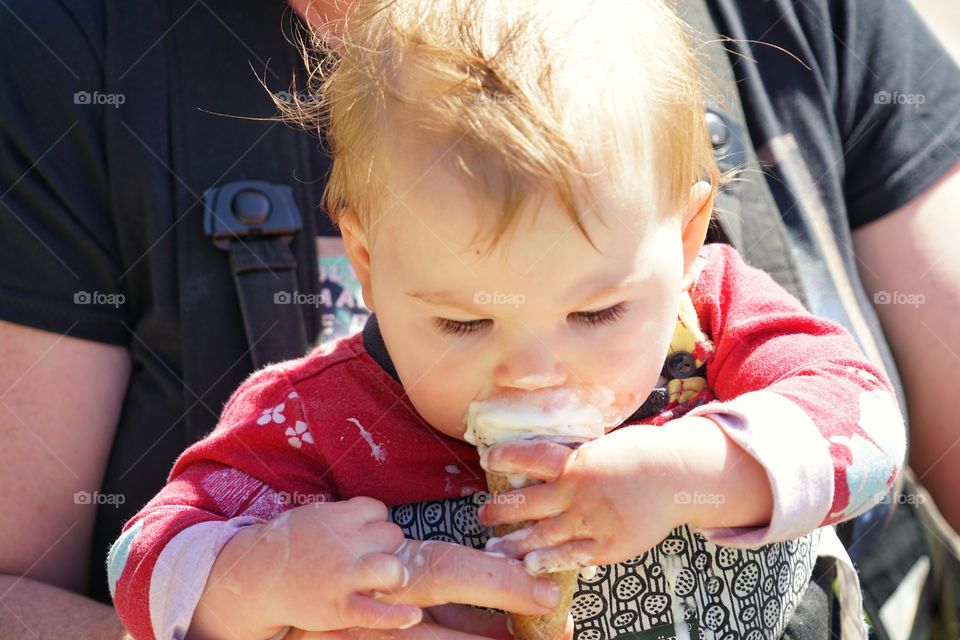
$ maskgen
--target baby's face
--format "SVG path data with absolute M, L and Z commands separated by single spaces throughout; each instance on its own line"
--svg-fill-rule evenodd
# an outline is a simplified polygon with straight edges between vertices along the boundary
M 490 254 L 485 243 L 471 244 L 478 229 L 487 232 L 497 213 L 493 202 L 482 202 L 437 155 L 411 149 L 386 179 L 386 207 L 371 233 L 368 274 L 350 246 L 355 233 L 343 232 L 368 303 L 377 315 L 384 340 L 409 398 L 426 421 L 440 431 L 462 440 L 466 409 L 472 401 L 513 396 L 520 400 L 536 400 L 537 394 L 562 388 L 576 393 L 621 420 L 635 411 L 654 387 L 673 332 L 687 264 L 682 239 L 687 213 L 658 214 L 650 180 L 639 170 L 613 184 L 596 181 L 592 211 L 583 215 L 583 224 L 598 249 L 592 247 L 556 199 L 544 199 L 534 216 L 525 211 Z

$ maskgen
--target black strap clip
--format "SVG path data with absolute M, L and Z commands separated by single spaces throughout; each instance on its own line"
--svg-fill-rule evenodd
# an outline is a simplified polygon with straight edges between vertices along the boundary
M 297 262 L 291 242 L 295 234 L 304 227 L 290 186 L 255 180 L 234 181 L 204 191 L 204 232 L 218 248 L 229 252 L 229 260 L 253 365 L 255 369 L 270 363 L 301 356 L 309 347 L 306 323 L 301 305 L 291 303 L 297 298 L 298 286 Z
M 288 236 L 288 242 L 303 226 L 301 217 L 294 199 L 292 187 L 259 180 L 241 180 L 208 189 L 203 194 L 205 208 L 204 221 L 204 231 L 219 249 L 229 250 L 231 240 L 268 236 Z

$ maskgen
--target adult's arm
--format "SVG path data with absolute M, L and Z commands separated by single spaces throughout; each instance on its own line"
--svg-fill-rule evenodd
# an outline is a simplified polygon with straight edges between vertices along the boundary
M 960 497 L 956 490 L 960 483 L 960 421 L 952 401 L 960 395 L 960 260 L 956 245 L 960 232 L 960 166 L 960 161 L 939 180 L 917 197 L 893 212 L 855 230 L 853 237 L 861 277 L 874 302 L 901 375 L 907 400 L 910 427 L 909 462 L 947 520 L 956 529 L 960 529 Z
M 6 640 L 35 640 L 39 638 L 58 638 L 81 637 L 93 640 L 133 640 L 123 628 L 113 607 L 49 584 L 21 576 L 1 575 L 0 580 L 0 593 L 6 593 L 0 600 L 0 634 Z
M 126 348 L 83 340 L 0 321 L 0 449 L 0 512 L 5 514 L 0 524 L 0 638 L 68 637 L 121 638 L 123 630 L 112 608 L 71 592 L 85 590 L 96 506 L 84 497 L 99 490 L 130 374 L 129 356 Z

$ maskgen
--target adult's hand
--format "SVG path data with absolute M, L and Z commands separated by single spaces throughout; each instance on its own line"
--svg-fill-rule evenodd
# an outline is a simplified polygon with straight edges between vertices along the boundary
M 464 605 L 450 604 L 425 609 L 423 622 L 409 629 L 389 631 L 357 628 L 334 632 L 314 633 L 293 629 L 282 640 L 381 640 L 388 638 L 399 640 L 478 640 L 482 639 L 513 640 L 507 622 L 507 614 L 490 612 Z M 574 630 L 572 616 L 568 615 L 567 626 L 562 640 L 571 640 Z
M 415 605 L 424 608 L 424 621 L 408 629 L 400 630 L 351 629 L 320 633 L 292 630 L 284 639 L 303 640 L 377 640 L 384 638 L 396 638 L 400 640 L 477 640 L 481 638 L 510 639 L 506 614 L 489 612 L 475 607 L 485 607 L 532 615 L 545 613 L 559 601 L 559 594 L 552 580 L 530 576 L 521 562 L 452 543 L 406 540 L 396 554 L 410 571 L 410 580 L 405 587 L 376 597 L 385 602 Z M 566 638 L 572 637 L 572 618 L 568 623 Z

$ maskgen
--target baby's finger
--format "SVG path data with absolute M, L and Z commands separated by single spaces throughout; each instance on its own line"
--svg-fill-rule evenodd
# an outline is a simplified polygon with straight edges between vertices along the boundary
M 491 498 L 477 512 L 481 524 L 488 526 L 546 519 L 563 513 L 567 507 L 567 499 L 562 490 L 553 483 L 547 483 L 507 492 Z
M 399 558 L 393 555 L 384 553 L 365 555 L 356 562 L 352 578 L 352 583 L 358 591 L 374 591 L 384 593 L 392 592 L 405 587 L 409 583 L 410 575 L 409 571 Z
M 486 469 L 496 473 L 522 473 L 531 477 L 546 481 L 554 480 L 561 475 L 568 462 L 575 454 L 575 450 L 563 445 L 543 440 L 533 440 L 531 441 L 516 441 L 495 445 L 490 448 L 486 456 Z
M 595 553 L 597 549 L 597 543 L 593 540 L 577 540 L 546 549 L 538 549 L 527 554 L 524 559 L 525 566 L 531 574 L 538 575 L 578 569 L 595 564 Z
M 362 523 L 371 523 L 385 521 L 388 516 L 388 509 L 382 502 L 373 498 L 362 496 L 358 496 L 341 503 L 347 508 L 350 513 Z
M 363 538 L 363 553 L 393 553 L 398 550 L 404 542 L 404 534 L 401 528 L 393 523 L 384 521 L 365 525 L 361 530 L 361 534 Z
M 586 538 L 585 526 L 567 512 L 560 515 L 540 521 L 502 537 L 489 539 L 486 545 L 486 551 L 501 553 L 511 557 L 521 558 L 533 550 L 554 547 L 575 540 Z
M 419 607 L 408 605 L 394 605 L 379 601 L 370 596 L 356 593 L 348 597 L 346 621 L 348 625 L 370 629 L 406 629 L 421 623 L 423 612 Z

